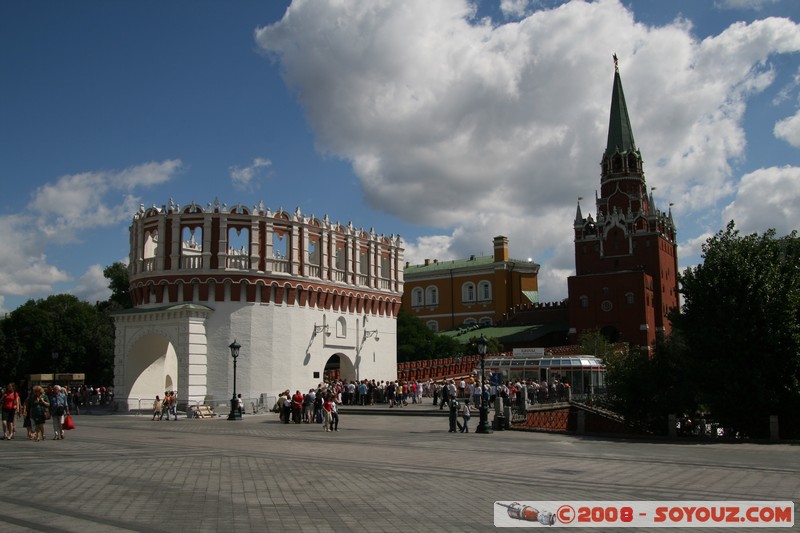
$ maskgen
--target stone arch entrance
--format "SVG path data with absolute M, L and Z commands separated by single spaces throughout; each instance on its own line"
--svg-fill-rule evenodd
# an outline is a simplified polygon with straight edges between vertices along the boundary
M 128 400 L 130 407 L 136 407 L 132 403 L 143 399 L 142 408 L 149 408 L 148 399 L 151 404 L 156 395 L 163 397 L 165 391 L 176 390 L 178 381 L 178 358 L 175 348 L 168 338 L 155 333 L 143 335 L 129 350 L 125 370 L 125 387 L 128 392 Z
M 348 382 L 356 380 L 356 375 L 354 365 L 346 355 L 341 353 L 336 353 L 329 357 L 324 366 L 323 376 L 325 380 L 348 380 Z

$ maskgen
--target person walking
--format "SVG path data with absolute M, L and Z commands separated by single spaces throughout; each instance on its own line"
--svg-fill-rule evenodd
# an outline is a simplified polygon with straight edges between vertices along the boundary
M 177 392 L 173 390 L 170 396 L 170 401 L 169 405 L 171 413 L 173 416 L 173 420 L 176 421 L 178 420 L 177 415 Z
M 65 416 L 69 414 L 68 401 L 67 397 L 60 385 L 55 385 L 49 399 L 51 416 L 53 426 L 54 434 L 53 440 L 64 439 L 63 423 L 64 423 Z
M 10 440 L 14 438 L 15 428 L 14 426 L 16 414 L 21 412 L 21 407 L 20 398 L 13 383 L 9 383 L 3 392 L 2 401 L 2 422 L 4 434 L 4 439 Z
M 153 416 L 152 420 L 161 419 L 162 415 L 162 401 L 157 394 L 153 404 Z
M 324 419 L 323 422 L 324 431 L 328 432 L 331 431 L 332 413 L 332 409 L 331 400 L 330 396 L 327 396 L 324 402 L 322 407 Z
M 168 422 L 170 419 L 170 398 L 171 394 L 169 391 L 165 391 L 165 395 L 164 399 L 162 403 L 162 414 L 159 420 L 162 420 L 165 415 Z
M 468 427 L 468 423 L 471 417 L 470 399 L 468 397 L 464 403 L 461 409 L 461 415 L 463 420 L 463 424 L 460 433 L 468 433 L 469 431 Z
M 33 388 L 32 413 L 31 417 L 34 429 L 34 441 L 45 441 L 44 426 L 50 406 L 49 402 L 43 388 L 39 384 Z
M 338 406 L 336 401 L 331 401 L 331 427 L 332 431 L 338 431 L 339 415 L 338 410 Z
M 448 400 L 449 412 L 449 432 L 454 433 L 458 430 L 456 428 L 458 415 L 459 406 L 459 402 L 453 397 Z

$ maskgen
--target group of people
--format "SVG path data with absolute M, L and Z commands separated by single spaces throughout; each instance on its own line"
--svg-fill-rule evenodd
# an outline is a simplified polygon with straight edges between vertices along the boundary
M 347 380 L 326 382 L 325 386 L 340 398 L 342 405 L 366 405 L 387 404 L 391 407 L 400 407 L 424 402 L 424 398 L 431 398 L 433 403 L 441 406 L 445 405 L 444 398 L 453 397 L 464 399 L 469 398 L 473 405 L 478 405 L 483 390 L 488 387 L 490 394 L 490 402 L 494 403 L 494 397 L 502 397 L 504 405 L 514 404 L 521 407 L 526 398 L 529 404 L 563 401 L 568 401 L 571 396 L 570 386 L 557 375 L 550 381 L 525 380 L 507 381 L 497 385 L 481 382 L 478 375 L 459 380 L 449 379 L 436 381 L 432 380 L 385 381 L 365 379 L 358 381 Z
M 293 394 L 288 389 L 279 395 L 273 410 L 279 413 L 281 422 L 287 424 L 291 422 L 299 424 L 304 423 L 322 423 L 324 431 L 328 432 L 332 431 L 337 432 L 339 424 L 339 414 L 337 405 L 341 405 L 341 388 L 331 387 L 326 383 L 321 383 L 316 390 L 312 388 L 305 395 L 298 390 Z
M 166 420 L 170 421 L 170 415 L 175 422 L 178 418 L 177 413 L 177 405 L 178 403 L 176 391 L 166 391 L 162 400 L 157 394 L 153 404 L 153 416 L 152 420 L 162 420 L 166 414 Z
M 70 397 L 68 389 L 57 384 L 49 386 L 45 389 L 40 385 L 34 386 L 23 399 L 17 391 L 15 384 L 11 383 L 2 389 L 3 414 L 2 418 L 3 432 L 3 440 L 13 440 L 16 435 L 16 429 L 19 418 L 23 420 L 23 426 L 27 431 L 27 439 L 34 441 L 46 441 L 45 430 L 45 424 L 49 418 L 52 422 L 54 440 L 64 440 L 64 424 L 66 417 L 70 416 Z

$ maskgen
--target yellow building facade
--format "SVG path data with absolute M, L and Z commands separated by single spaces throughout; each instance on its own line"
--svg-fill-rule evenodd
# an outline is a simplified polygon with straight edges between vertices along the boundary
M 508 239 L 498 235 L 494 240 L 494 256 L 472 256 L 467 259 L 444 261 L 426 259 L 423 264 L 415 265 L 406 264 L 404 271 L 404 292 L 401 304 L 406 311 L 420 319 L 434 332 L 475 325 L 487 326 L 497 324 L 511 308 L 521 304 L 538 302 L 538 271 L 541 266 L 531 261 L 510 259 Z

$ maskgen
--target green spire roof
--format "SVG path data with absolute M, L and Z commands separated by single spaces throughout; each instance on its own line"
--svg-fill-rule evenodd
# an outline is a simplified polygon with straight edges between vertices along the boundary
M 605 156 L 612 156 L 617 150 L 621 153 L 636 151 L 636 147 L 625 100 L 622 84 L 618 69 L 616 67 L 616 55 L 615 57 L 615 73 L 609 123 L 607 147 L 605 152 Z

